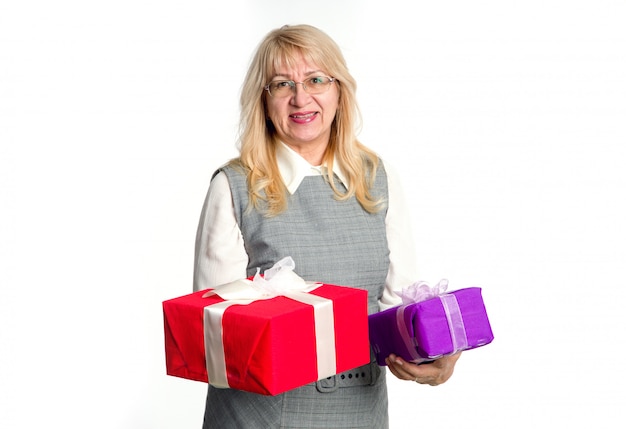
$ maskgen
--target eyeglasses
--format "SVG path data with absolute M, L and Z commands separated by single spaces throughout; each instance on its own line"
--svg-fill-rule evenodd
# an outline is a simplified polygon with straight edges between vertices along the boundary
M 296 84 L 301 84 L 304 90 L 309 94 L 318 94 L 326 92 L 330 87 L 330 86 L 335 80 L 335 78 L 324 76 L 315 76 L 309 78 L 302 82 L 296 82 L 292 80 L 283 80 L 271 82 L 264 87 L 272 97 L 286 97 L 296 93 Z

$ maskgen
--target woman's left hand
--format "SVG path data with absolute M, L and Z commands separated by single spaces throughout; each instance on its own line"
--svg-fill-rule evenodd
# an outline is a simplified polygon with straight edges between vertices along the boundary
M 434 386 L 444 383 L 452 376 L 455 365 L 461 354 L 461 352 L 451 355 L 442 357 L 432 362 L 421 364 L 419 365 L 408 362 L 393 354 L 386 358 L 386 362 L 391 372 L 398 378 L 404 380 L 410 380 L 422 384 L 426 384 Z

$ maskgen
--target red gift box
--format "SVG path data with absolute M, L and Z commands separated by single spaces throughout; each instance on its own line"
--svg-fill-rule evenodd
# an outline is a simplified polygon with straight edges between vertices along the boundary
M 224 300 L 219 295 L 204 297 L 206 290 L 163 301 L 167 374 L 192 380 L 208 382 L 219 387 L 226 387 L 268 395 L 275 395 L 353 368 L 370 363 L 367 309 L 367 291 L 349 287 L 323 284 L 307 292 L 298 292 L 272 298 L 253 301 Z

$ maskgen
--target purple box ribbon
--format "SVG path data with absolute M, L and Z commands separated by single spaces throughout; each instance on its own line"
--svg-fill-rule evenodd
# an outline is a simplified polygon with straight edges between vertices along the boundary
M 396 293 L 402 297 L 403 305 L 370 315 L 370 341 L 379 365 L 385 365 L 384 360 L 390 353 L 396 354 L 411 362 L 420 363 L 458 352 L 482 346 L 491 342 L 493 337 L 480 292 L 480 288 L 469 288 L 446 293 L 447 281 L 444 279 L 435 286 L 430 288 L 425 282 L 416 283 Z

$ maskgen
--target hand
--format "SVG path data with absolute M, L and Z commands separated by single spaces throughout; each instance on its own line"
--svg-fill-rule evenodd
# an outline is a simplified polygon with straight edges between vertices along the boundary
M 444 383 L 452 376 L 455 365 L 461 354 L 460 352 L 453 355 L 445 356 L 438 359 L 432 362 L 419 365 L 408 362 L 397 356 L 392 354 L 385 360 L 391 372 L 398 378 L 404 380 L 409 380 L 414 381 L 420 384 L 426 384 L 434 386 Z

